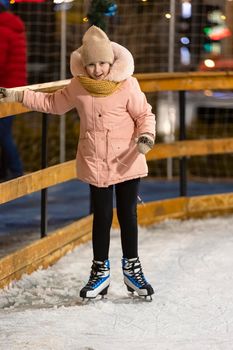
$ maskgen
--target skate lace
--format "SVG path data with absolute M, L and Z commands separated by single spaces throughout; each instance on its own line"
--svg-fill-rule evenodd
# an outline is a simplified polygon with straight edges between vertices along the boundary
M 129 271 L 130 275 L 136 279 L 138 283 L 139 283 L 144 286 L 145 284 L 146 286 L 147 282 L 142 271 L 142 268 L 140 262 L 136 261 L 137 262 L 132 262 L 132 266 L 130 266 Z
M 91 271 L 90 277 L 88 283 L 87 282 L 87 287 L 91 287 L 95 285 L 95 284 L 100 278 L 104 277 L 104 272 L 108 270 L 104 267 L 99 266 L 95 265 L 93 265 Z

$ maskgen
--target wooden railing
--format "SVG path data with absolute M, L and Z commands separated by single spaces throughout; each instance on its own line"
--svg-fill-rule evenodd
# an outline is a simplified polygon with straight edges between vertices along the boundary
M 233 70 L 228 72 L 203 72 L 181 73 L 157 73 L 135 74 L 135 76 L 138 80 L 142 90 L 145 92 L 168 91 L 177 91 L 200 90 L 229 90 L 233 89 Z M 68 80 L 39 84 L 37 84 L 19 88 L 19 89 L 23 90 L 27 88 L 37 91 L 49 92 L 53 92 L 66 86 L 70 82 L 69 78 Z M 8 103 L 4 104 L 1 104 L 0 113 L 0 118 L 9 115 L 16 115 L 28 111 L 25 107 L 18 103 Z
M 192 140 L 178 141 L 171 143 L 156 144 L 154 148 L 147 155 L 147 160 L 154 160 L 172 158 L 178 158 L 188 156 L 198 156 L 220 154 L 225 154 L 233 152 L 233 137 L 231 138 L 216 139 L 200 140 Z
M 0 204 L 2 204 L 40 190 L 76 178 L 76 164 L 75 160 L 67 162 L 46 168 L 7 182 L 0 184 Z M 233 153 L 233 138 L 225 138 L 223 139 L 200 140 L 186 141 L 179 141 L 168 144 L 156 144 L 153 150 L 148 153 L 147 160 L 155 160 L 188 156 L 195 156 L 219 154 Z

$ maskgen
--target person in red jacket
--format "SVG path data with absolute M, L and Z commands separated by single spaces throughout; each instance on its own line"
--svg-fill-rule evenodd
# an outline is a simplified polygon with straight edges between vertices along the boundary
M 9 88 L 27 85 L 26 72 L 26 37 L 24 24 L 19 17 L 9 11 L 10 4 L 8 0 L 0 0 L 0 53 L 0 86 L 5 86 Z M 13 116 L 5 118 L 0 118 L 0 145 L 2 153 L 2 158 L 1 177 L 5 179 L 11 179 L 22 175 L 23 173 L 22 165 L 17 148 L 13 139 L 12 128 Z

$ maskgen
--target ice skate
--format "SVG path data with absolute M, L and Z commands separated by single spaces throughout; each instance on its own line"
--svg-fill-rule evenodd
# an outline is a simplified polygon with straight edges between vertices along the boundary
M 126 286 L 128 291 L 133 293 L 135 290 L 140 297 L 143 296 L 146 300 L 148 296 L 150 301 L 152 299 L 151 295 L 155 293 L 152 287 L 146 280 L 144 276 L 139 258 L 138 257 L 136 258 L 128 259 L 123 257 L 122 262 L 122 266 L 124 277 L 124 282 Z
M 93 264 L 92 264 L 90 276 L 88 282 L 85 287 L 82 288 L 80 292 L 80 297 L 84 298 L 83 299 L 83 301 L 86 297 L 87 299 L 96 298 L 100 294 L 103 298 L 105 294 L 106 295 L 109 287 L 110 281 L 110 265 L 109 260 L 101 261 L 97 261 L 93 260 Z

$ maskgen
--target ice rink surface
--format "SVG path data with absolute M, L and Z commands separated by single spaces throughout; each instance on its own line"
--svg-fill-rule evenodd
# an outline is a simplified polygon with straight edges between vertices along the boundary
M 146 276 L 155 289 L 152 303 L 128 294 L 122 280 L 119 231 L 112 231 L 110 252 L 111 270 L 111 285 L 106 299 L 83 302 L 79 297 L 79 291 L 88 277 L 92 258 L 91 243 L 80 246 L 47 270 L 38 270 L 29 276 L 25 275 L 20 281 L 12 283 L 10 287 L 0 292 L 0 350 L 121 350 L 229 350 L 233 350 L 233 217 L 210 218 L 201 220 L 175 221 L 167 221 L 150 228 L 140 228 L 140 256 Z

